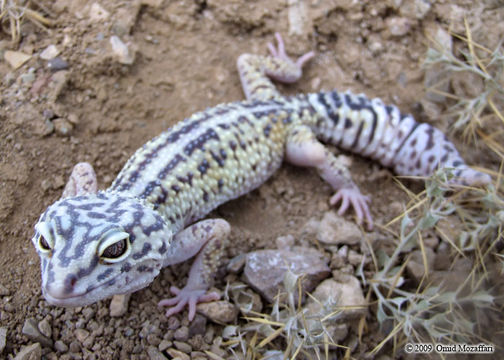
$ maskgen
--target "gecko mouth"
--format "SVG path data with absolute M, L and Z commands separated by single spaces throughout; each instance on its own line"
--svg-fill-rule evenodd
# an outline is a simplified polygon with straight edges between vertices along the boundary
M 62 292 L 60 293 L 49 290 L 47 286 L 43 286 L 43 295 L 48 302 L 53 305 L 67 307 L 76 307 L 89 305 L 103 299 L 116 294 L 116 292 L 110 291 L 112 292 L 103 291 L 103 285 L 114 284 L 118 276 L 116 276 L 105 283 L 99 284 L 88 288 L 83 292 L 76 293 L 74 292 L 66 294 Z M 109 286 L 108 288 L 112 290 Z

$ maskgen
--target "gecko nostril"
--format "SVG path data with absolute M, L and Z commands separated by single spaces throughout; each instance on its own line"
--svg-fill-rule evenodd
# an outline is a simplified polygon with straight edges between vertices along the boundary
M 75 285 L 77 281 L 77 276 L 73 274 L 70 274 L 65 278 L 64 283 L 65 291 L 66 293 L 70 293 L 73 292 Z

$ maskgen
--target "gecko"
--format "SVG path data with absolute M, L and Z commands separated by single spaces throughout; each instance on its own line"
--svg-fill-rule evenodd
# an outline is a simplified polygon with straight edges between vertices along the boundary
M 166 317 L 182 311 L 187 307 L 189 320 L 194 319 L 197 303 L 217 300 L 220 294 L 208 291 L 227 245 L 230 229 L 229 223 L 222 219 L 203 219 L 208 213 L 223 203 L 247 193 L 263 184 L 285 161 L 298 166 L 315 168 L 321 177 L 335 192 L 329 201 L 332 206 L 340 202 L 339 215 L 353 207 L 358 224 L 365 222 L 371 231 L 373 222 L 369 207 L 369 197 L 363 195 L 353 181 L 349 169 L 323 144 L 332 144 L 351 152 L 377 161 L 399 175 L 430 176 L 437 168 L 452 168 L 454 176 L 448 181 L 454 184 L 475 185 L 488 184 L 492 178 L 467 166 L 454 146 L 442 132 L 428 124 L 416 122 L 411 115 L 403 114 L 395 105 L 388 105 L 378 98 L 371 99 L 361 94 L 334 91 L 284 96 L 279 93 L 273 82 L 293 83 L 302 77 L 302 67 L 316 54 L 310 52 L 294 60 L 287 56 L 281 35 L 276 33 L 276 45 L 268 43 L 270 55 L 242 54 L 236 62 L 246 100 L 218 105 L 195 114 L 176 124 L 138 149 L 127 162 L 109 188 L 99 191 L 94 170 L 89 163 L 80 163 L 75 166 L 61 198 L 44 211 L 36 224 L 32 241 L 41 260 L 42 293 L 50 304 L 62 306 L 84 306 L 117 294 L 131 293 L 149 285 L 163 267 L 177 264 L 195 257 L 184 288 L 172 286 L 170 290 L 174 297 L 160 301 L 159 306 L 166 306 Z

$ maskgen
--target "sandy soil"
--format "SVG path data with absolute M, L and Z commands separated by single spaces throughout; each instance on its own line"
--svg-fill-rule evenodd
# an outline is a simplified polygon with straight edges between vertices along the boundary
M 140 359 L 146 358 L 147 340 L 136 335 L 149 324 L 158 327 L 160 339 L 174 328 L 173 321 L 166 321 L 155 301 L 168 294 L 169 279 L 184 284 L 188 265 L 183 266 L 178 274 L 167 268 L 151 287 L 134 294 L 127 314 L 122 319 L 109 318 L 107 300 L 92 306 L 93 312 L 86 319 L 82 309 L 64 310 L 48 306 L 41 296 L 39 261 L 30 240 L 35 222 L 42 211 L 59 197 L 73 165 L 81 161 L 92 162 L 98 174 L 101 188 L 107 187 L 132 153 L 146 141 L 171 125 L 195 112 L 219 103 L 243 99 L 235 64 L 237 57 L 244 52 L 264 53 L 276 30 L 283 33 L 289 53 L 298 56 L 312 49 L 318 52 L 298 84 L 280 87 L 285 94 L 347 88 L 398 105 L 402 111 L 412 113 L 418 119 L 446 129 L 446 123 L 421 106 L 425 100 L 424 73 L 420 65 L 427 51 L 428 35 L 440 29 L 463 31 L 463 14 L 467 14 L 476 40 L 493 49 L 503 34 L 504 14 L 497 1 L 483 1 L 476 8 L 470 0 L 436 1 L 404 1 L 400 8 L 393 5 L 402 1 L 282 1 L 204 0 L 186 1 L 149 0 L 126 2 L 103 0 L 98 2 L 108 13 L 95 13 L 90 2 L 59 0 L 55 2 L 43 1 L 56 25 L 46 32 L 26 21 L 22 28 L 23 37 L 17 50 L 33 56 L 27 63 L 15 70 L 4 61 L 0 62 L 1 85 L 0 140 L 0 284 L 8 290 L 0 299 L 0 324 L 8 329 L 7 346 L 0 356 L 12 357 L 22 346 L 34 343 L 20 332 L 27 318 L 50 319 L 53 340 L 61 340 L 75 352 L 58 353 L 64 358 L 108 358 L 123 356 Z M 286 165 L 259 190 L 221 207 L 215 212 L 233 225 L 232 244 L 228 251 L 228 258 L 253 249 L 273 248 L 277 236 L 291 234 L 298 240 L 308 218 L 320 218 L 328 208 L 329 188 L 313 172 Z M 372 212 L 378 224 L 385 224 L 400 213 L 409 198 L 395 183 L 391 172 L 361 157 L 347 154 L 355 181 L 372 200 Z M 38 54 L 52 44 L 56 45 L 69 67 L 66 73 L 55 76 Z M 81 327 L 83 319 L 105 327 L 88 350 L 75 340 L 74 329 Z M 112 50 L 108 39 L 115 34 L 136 51 L 133 65 L 121 64 Z M 489 155 L 453 139 L 468 163 L 498 168 Z M 367 334 L 360 354 L 368 351 L 381 340 Z M 222 326 L 207 324 L 210 340 L 222 331 Z M 1 33 L 0 51 L 10 49 L 8 34 Z M 383 239 L 384 233 L 378 230 L 368 235 L 370 240 Z M 412 191 L 421 191 L 422 183 L 405 182 Z M 43 353 L 52 358 L 57 355 L 49 347 Z M 193 350 L 206 348 L 193 339 Z M 221 280 L 215 286 L 222 290 L 226 284 Z M 23 77 L 31 73 L 36 77 L 27 80 Z M 180 316 L 181 326 L 188 323 Z

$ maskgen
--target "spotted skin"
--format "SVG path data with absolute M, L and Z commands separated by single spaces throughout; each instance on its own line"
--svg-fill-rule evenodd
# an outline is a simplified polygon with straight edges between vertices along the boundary
M 65 306 L 82 306 L 116 294 L 130 293 L 148 285 L 164 266 L 172 265 L 196 256 L 185 288 L 171 287 L 174 298 L 161 301 L 159 306 L 168 306 L 167 317 L 187 307 L 192 320 L 197 302 L 216 300 L 219 294 L 207 293 L 223 253 L 230 230 L 228 223 L 220 219 L 199 220 L 221 204 L 248 192 L 265 182 L 281 165 L 284 160 L 299 166 L 313 167 L 336 192 L 329 201 L 333 205 L 341 201 L 339 213 L 344 213 L 350 206 L 355 210 L 358 222 L 366 221 L 368 228 L 372 228 L 372 218 L 368 206 L 369 198 L 363 195 L 352 180 L 349 171 L 322 143 L 329 143 L 373 159 L 403 175 L 429 176 L 437 167 L 453 167 L 456 176 L 451 182 L 466 184 L 488 183 L 489 176 L 471 169 L 465 164 L 454 147 L 440 131 L 427 124 L 419 124 L 409 115 L 404 115 L 394 106 L 385 104 L 379 99 L 335 91 L 287 97 L 281 96 L 270 79 L 292 83 L 301 77 L 302 67 L 314 54 L 309 52 L 295 61 L 287 57 L 281 37 L 277 34 L 278 47 L 268 44 L 272 57 L 244 54 L 238 58 L 237 65 L 247 100 L 209 108 L 182 121 L 150 141 L 133 154 L 110 187 L 103 191 L 97 191 L 97 182 L 92 167 L 84 162 L 76 166 L 61 199 L 50 206 L 40 217 L 32 240 L 41 258 L 42 292 L 50 303 Z

